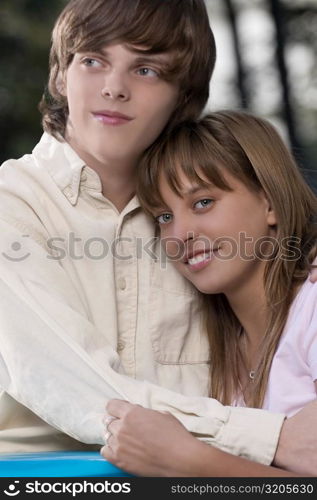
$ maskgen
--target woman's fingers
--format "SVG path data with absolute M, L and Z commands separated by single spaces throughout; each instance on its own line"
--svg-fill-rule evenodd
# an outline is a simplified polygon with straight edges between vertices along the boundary
M 129 411 L 134 405 L 124 400 L 113 399 L 107 402 L 106 409 L 107 413 L 112 416 L 118 418 L 123 418 Z

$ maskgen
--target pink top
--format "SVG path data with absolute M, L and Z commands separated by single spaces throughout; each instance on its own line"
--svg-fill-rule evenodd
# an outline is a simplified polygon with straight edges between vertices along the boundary
M 290 416 L 294 414 L 317 397 L 314 382 L 317 378 L 317 283 L 311 283 L 308 279 L 301 288 L 292 304 L 286 324 L 278 347 L 273 359 L 263 408 L 276 412 L 280 412 Z
M 286 324 L 272 363 L 263 408 L 274 412 L 283 413 L 289 417 L 293 415 L 317 397 L 314 382 L 317 378 L 317 283 L 311 283 L 308 279 L 301 288 L 291 306 Z M 232 405 L 237 406 L 245 406 L 243 398 L 238 398 Z

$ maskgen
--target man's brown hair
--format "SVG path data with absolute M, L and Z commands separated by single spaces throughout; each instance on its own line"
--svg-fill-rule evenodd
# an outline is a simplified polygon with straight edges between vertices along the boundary
M 163 52 L 169 52 L 174 56 L 171 66 L 164 75 L 166 79 L 178 83 L 180 92 L 178 104 L 168 123 L 168 128 L 186 119 L 197 119 L 209 98 L 209 84 L 216 58 L 216 48 L 204 0 L 71 0 L 64 9 L 57 20 L 52 35 L 52 43 L 50 55 L 50 72 L 48 86 L 40 104 L 40 110 L 43 116 L 42 124 L 45 130 L 59 139 L 64 136 L 68 113 L 67 99 L 61 94 L 59 86 L 60 79 L 71 63 L 76 52 L 87 51 L 99 51 L 106 45 L 117 41 L 137 48 L 141 47 L 143 53 L 153 54 Z

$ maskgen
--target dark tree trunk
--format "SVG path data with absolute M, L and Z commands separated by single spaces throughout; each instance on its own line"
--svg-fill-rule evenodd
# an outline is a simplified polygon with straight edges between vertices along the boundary
M 285 49 L 286 39 L 285 34 L 283 8 L 279 0 L 268 0 L 274 23 L 276 32 L 276 59 L 279 72 L 279 76 L 282 88 L 283 100 L 283 113 L 288 129 L 288 131 L 292 148 L 297 157 L 300 149 L 301 151 L 300 143 L 296 131 L 295 118 L 291 101 L 291 94 L 288 79 L 288 73 L 285 58 Z
M 242 108 L 249 108 L 249 95 L 246 83 L 246 72 L 243 63 L 242 53 L 240 43 L 237 27 L 236 18 L 236 14 L 232 0 L 224 0 L 226 7 L 229 21 L 231 28 L 233 38 L 234 46 L 235 57 L 237 64 L 237 84 L 239 92 L 240 97 L 240 101 Z

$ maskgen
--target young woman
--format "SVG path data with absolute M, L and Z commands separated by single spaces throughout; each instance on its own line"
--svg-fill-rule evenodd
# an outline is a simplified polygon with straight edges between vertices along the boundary
M 317 380 L 317 286 L 307 279 L 316 255 L 316 228 L 317 198 L 305 182 L 286 147 L 274 128 L 266 121 L 244 113 L 224 111 L 210 114 L 196 123 L 185 123 L 149 149 L 141 166 L 139 178 L 139 196 L 144 207 L 155 218 L 166 253 L 173 261 L 175 266 L 201 293 L 212 359 L 210 369 L 210 394 L 226 405 L 247 406 L 283 412 L 290 417 L 316 398 Z M 108 424 L 109 444 L 103 451 L 104 456 L 136 473 L 188 474 L 191 469 L 195 475 L 242 475 L 262 474 L 259 468 L 215 450 L 193 441 L 171 416 L 163 415 L 155 416 L 162 426 L 154 431 L 153 415 L 138 408 L 133 410 L 123 402 L 113 402 L 108 407 L 109 413 L 118 419 Z M 267 468 L 263 475 L 282 475 L 281 471 Z M 198 453 L 184 454 L 185 442 Z M 132 450 L 139 439 L 134 458 Z M 136 422 L 142 424 L 138 434 Z M 302 473 L 310 472 L 304 467 Z

